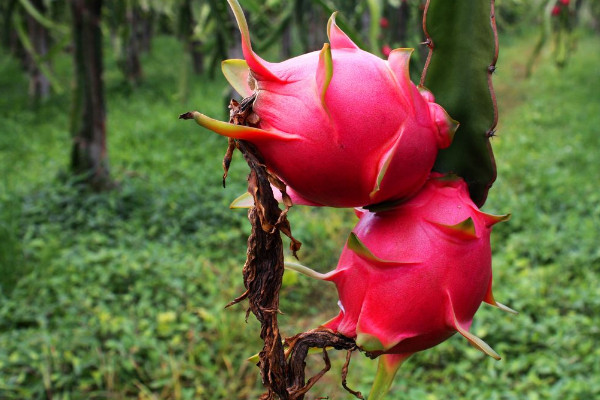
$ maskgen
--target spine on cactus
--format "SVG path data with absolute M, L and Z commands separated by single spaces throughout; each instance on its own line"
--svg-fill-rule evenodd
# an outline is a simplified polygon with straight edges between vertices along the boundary
M 474 202 L 480 207 L 485 203 L 488 191 L 496 177 L 496 167 L 489 139 L 494 135 L 498 116 L 492 81 L 492 75 L 496 68 L 496 61 L 498 57 L 498 39 L 495 21 L 494 0 L 482 1 L 460 0 L 451 1 L 437 0 L 428 0 L 424 11 L 423 26 L 429 48 L 429 55 L 421 79 L 421 83 L 436 94 L 436 101 L 446 109 L 460 124 L 451 146 L 439 152 L 433 170 L 444 173 L 454 173 L 464 178 L 469 187 L 470 194 Z

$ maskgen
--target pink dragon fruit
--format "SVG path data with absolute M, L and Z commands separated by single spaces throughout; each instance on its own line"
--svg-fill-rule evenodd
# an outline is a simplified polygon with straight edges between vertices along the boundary
M 492 292 L 490 236 L 492 225 L 509 217 L 486 214 L 478 210 L 470 198 L 466 184 L 462 179 L 435 174 L 418 194 L 397 208 L 375 213 L 364 211 L 358 211 L 360 219 L 350 236 L 335 270 L 327 274 L 318 274 L 296 264 L 289 267 L 319 278 L 334 282 L 338 290 L 341 310 L 338 316 L 323 325 L 356 340 L 357 346 L 374 354 L 393 354 L 398 359 L 403 359 L 414 353 L 436 345 L 458 332 L 465 337 L 476 347 L 495 358 L 500 358 L 488 345 L 468 331 L 473 318 L 482 300 L 512 313 L 509 308 L 495 301 Z
M 224 136 L 251 141 L 266 159 L 267 167 L 286 183 L 304 203 L 340 207 L 354 207 L 407 198 L 415 194 L 427 179 L 439 149 L 449 146 L 457 125 L 434 100 L 433 95 L 424 88 L 415 86 L 409 79 L 408 66 L 412 49 L 398 49 L 391 51 L 387 61 L 359 49 L 335 23 L 335 12 L 330 19 L 327 30 L 330 44 L 325 44 L 322 50 L 302 55 L 280 63 L 268 63 L 253 52 L 245 17 L 237 1 L 229 0 L 241 31 L 244 60 L 228 60 L 223 62 L 223 72 L 233 87 L 244 97 L 255 95 L 253 110 L 258 117 L 257 126 L 241 126 L 214 120 L 198 112 L 191 113 L 197 123 Z
M 556 16 L 560 15 L 561 11 L 561 9 L 559 5 L 555 5 L 552 9 L 551 14 L 552 16 Z

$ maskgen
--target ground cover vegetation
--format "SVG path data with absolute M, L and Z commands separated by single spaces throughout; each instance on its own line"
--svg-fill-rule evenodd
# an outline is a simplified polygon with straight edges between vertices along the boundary
M 14 59 L 3 54 L 0 58 L 0 357 L 0 399 L 250 399 L 262 392 L 256 367 L 245 360 L 261 348 L 254 319 L 244 322 L 244 306 L 223 309 L 231 299 L 243 292 L 241 278 L 248 227 L 244 211 L 227 209 L 230 201 L 245 190 L 246 165 L 239 159 L 234 160 L 226 189 L 221 188 L 221 159 L 227 141 L 176 120 L 178 113 L 198 108 L 215 117 L 224 117 L 227 84 L 221 79 L 190 75 L 188 96 L 180 96 L 180 68 L 172 62 L 181 58 L 185 48 L 172 37 L 156 37 L 151 52 L 143 56 L 144 79 L 133 92 L 124 82 L 116 61 L 108 52 L 105 67 L 110 167 L 117 189 L 102 193 L 91 193 L 64 174 L 69 159 L 68 94 L 63 93 L 32 109 L 26 96 L 27 79 Z M 499 362 L 487 358 L 458 337 L 408 360 L 392 388 L 392 398 L 431 399 L 589 399 L 600 396 L 598 339 L 600 252 L 597 243 L 600 208 L 597 161 L 600 94 L 592 83 L 600 80 L 600 40 L 590 32 L 580 35 L 579 48 L 562 71 L 552 64 L 550 50 L 543 51 L 530 78 L 525 79 L 526 61 L 534 35 L 522 32 L 501 37 L 502 52 L 495 79 L 501 114 L 498 135 L 493 141 L 499 173 L 484 211 L 514 214 L 510 222 L 496 226 L 494 237 L 495 296 L 521 313 L 517 316 L 505 315 L 485 307 L 477 314 L 472 330 L 492 345 L 504 358 Z M 300 253 L 301 262 L 323 272 L 332 269 L 355 218 L 350 210 L 294 208 L 289 212 L 294 235 L 305 243 Z M 315 326 L 337 313 L 335 287 L 288 272 L 283 281 L 281 322 L 284 333 L 292 334 Z M 348 398 L 338 378 L 344 354 L 332 354 L 333 368 L 312 392 L 333 399 Z M 367 392 L 377 363 L 357 355 L 352 361 L 348 381 L 356 389 Z M 72 69 L 68 55 L 54 58 L 55 76 L 67 83 Z M 310 359 L 315 372 L 320 361 Z

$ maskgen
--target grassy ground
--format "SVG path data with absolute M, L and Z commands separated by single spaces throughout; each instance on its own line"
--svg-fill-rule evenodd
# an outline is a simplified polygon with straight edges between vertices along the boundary
M 213 116 L 222 115 L 224 82 L 200 77 L 189 80 L 190 94 L 185 102 L 179 78 L 181 47 L 163 37 L 145 61 L 146 82 L 133 92 L 123 85 L 112 60 L 107 61 L 109 151 L 113 175 L 119 182 L 119 190 L 100 195 L 82 194 L 60 176 L 68 160 L 68 95 L 61 95 L 34 111 L 27 106 L 26 85 L 17 64 L 4 55 L 0 58 L 0 220 L 0 399 L 255 399 L 260 390 L 258 370 L 244 359 L 260 349 L 257 324 L 252 317 L 245 324 L 243 307 L 222 310 L 225 304 L 242 292 L 240 273 L 248 230 L 244 212 L 227 210 L 228 202 L 244 191 L 246 168 L 237 157 L 226 190 L 220 187 L 220 161 L 226 142 L 189 122 L 176 121 L 178 113 L 198 108 Z M 432 399 L 589 399 L 600 396 L 599 331 L 600 300 L 595 292 L 600 282 L 600 251 L 597 244 L 600 209 L 597 160 L 600 95 L 596 84 L 600 79 L 600 41 L 585 38 L 567 68 L 559 72 L 544 53 L 531 80 L 522 78 L 530 43 L 527 39 L 505 41 L 496 79 L 502 118 L 498 136 L 494 141 L 499 176 L 485 208 L 488 212 L 512 212 L 512 220 L 496 228 L 494 264 L 496 298 L 521 312 L 517 317 L 483 306 L 472 328 L 504 357 L 500 363 L 484 357 L 459 337 L 411 358 L 398 374 L 391 398 Z M 290 212 L 295 235 L 304 242 L 301 261 L 323 271 L 334 267 L 342 243 L 354 221 L 351 211 L 297 208 Z M 286 273 L 282 302 L 284 333 L 291 334 L 317 325 L 336 313 L 334 287 Z M 344 354 L 333 354 L 334 368 L 312 393 L 335 399 L 349 398 L 341 388 L 338 373 Z M 349 384 L 367 393 L 376 363 L 357 355 L 350 368 Z M 67 86 L 70 67 L 67 57 L 55 67 Z M 320 368 L 319 356 L 309 359 L 313 372 Z

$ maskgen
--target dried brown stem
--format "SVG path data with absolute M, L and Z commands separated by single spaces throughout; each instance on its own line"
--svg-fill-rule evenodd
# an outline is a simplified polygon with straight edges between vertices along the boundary
M 344 349 L 350 352 L 358 349 L 354 340 L 327 329 L 322 328 L 299 334 L 285 340 L 286 352 L 278 326 L 279 296 L 284 270 L 283 245 L 280 232 L 290 237 L 290 248 L 294 254 L 300 249 L 301 243 L 292 236 L 287 213 L 292 204 L 284 183 L 267 169 L 261 155 L 254 145 L 242 140 L 230 140 L 223 163 L 225 180 L 235 147 L 241 152 L 251 170 L 248 179 L 248 192 L 254 197 L 254 205 L 247 214 L 252 228 L 248 241 L 247 258 L 243 270 L 243 278 L 246 291 L 227 305 L 228 307 L 247 299 L 249 304 L 247 315 L 251 312 L 261 324 L 260 338 L 265 342 L 263 348 L 259 355 L 259 365 L 263 384 L 268 391 L 260 396 L 260 400 L 303 400 L 305 395 L 313 386 L 331 367 L 326 348 Z M 258 122 L 258 118 L 252 111 L 253 95 L 239 103 L 232 99 L 230 105 L 230 123 L 253 126 Z M 321 371 L 306 382 L 305 377 L 306 357 L 310 347 L 322 348 L 325 365 Z M 272 186 L 281 191 L 285 209 L 281 210 L 273 195 Z M 345 376 L 347 372 L 348 358 L 344 370 L 344 387 L 361 399 L 360 393 L 351 391 L 345 384 Z M 193 112 L 180 114 L 180 119 L 193 119 Z
M 228 143 L 228 147 L 225 155 L 223 161 L 223 168 L 224 172 L 222 180 L 223 187 L 226 187 L 226 181 L 228 174 L 229 168 L 233 157 L 233 153 L 236 147 L 235 139 L 229 138 Z
M 364 398 L 361 393 L 362 392 L 352 390 L 352 389 L 347 386 L 347 375 L 351 358 L 353 350 L 351 349 L 347 350 L 346 361 L 342 369 L 342 385 L 346 390 L 357 398 L 360 399 L 364 399 Z
M 254 196 L 255 206 L 250 209 L 248 215 L 252 228 L 248 242 L 247 259 L 243 269 L 244 283 L 248 293 L 249 309 L 261 324 L 260 336 L 264 343 L 259 362 L 263 383 L 268 391 L 262 398 L 266 399 L 275 399 L 277 395 L 282 400 L 290 399 L 287 386 L 285 356 L 277 319 L 277 313 L 279 309 L 279 294 L 284 270 L 283 249 L 279 226 L 284 226 L 289 232 L 289 224 L 286 218 L 279 220 L 282 212 L 273 196 L 266 169 L 255 148 L 249 143 L 238 141 L 237 145 L 250 167 L 250 175 L 248 179 L 248 190 Z
M 358 349 L 354 340 L 329 329 L 319 328 L 285 339 L 288 346 L 288 380 L 290 387 L 291 399 L 300 400 L 304 398 L 304 394 L 321 378 L 325 370 L 309 380 L 305 386 L 305 361 L 309 348 L 326 348 L 331 347 L 337 350 L 347 350 L 351 352 Z M 356 392 L 350 391 L 352 393 L 356 395 Z M 327 359 L 324 358 L 327 366 Z

